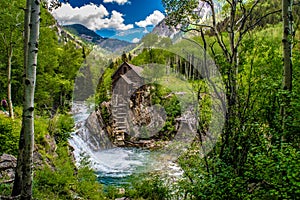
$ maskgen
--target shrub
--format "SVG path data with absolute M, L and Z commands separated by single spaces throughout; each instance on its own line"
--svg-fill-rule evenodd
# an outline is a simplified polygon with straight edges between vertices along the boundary
M 35 141 L 37 144 L 47 148 L 48 146 L 47 147 L 46 135 L 49 133 L 47 129 L 48 127 L 48 121 L 50 120 L 43 118 L 39 117 L 35 117 L 34 125 L 35 133 Z
M 48 129 L 51 135 L 55 137 L 55 139 L 58 143 L 61 142 L 66 142 L 70 136 L 70 134 L 73 130 L 74 126 L 74 120 L 72 116 L 68 114 L 57 114 L 50 120 Z
M 102 190 L 101 184 L 97 182 L 96 176 L 92 170 L 86 166 L 81 167 L 77 170 L 69 154 L 67 146 L 62 145 L 58 145 L 57 154 L 59 155 L 53 161 L 54 167 L 46 166 L 42 169 L 35 172 L 33 188 L 34 199 L 76 199 L 76 198 L 101 200 L 105 199 Z
M 125 195 L 135 199 L 164 200 L 171 199 L 171 193 L 170 189 L 160 175 L 156 174 L 146 174 L 144 175 L 137 175 L 132 177 L 132 184 L 128 189 L 127 187 Z
M 2 155 L 4 153 L 11 154 L 15 156 L 17 155 L 18 151 L 18 146 L 19 136 L 21 128 L 21 122 L 18 120 L 13 120 L 3 115 L 0 115 L 0 155 Z

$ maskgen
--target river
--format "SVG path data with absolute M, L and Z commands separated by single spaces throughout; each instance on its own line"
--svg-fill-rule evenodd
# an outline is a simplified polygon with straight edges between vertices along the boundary
M 171 176 L 180 176 L 182 173 L 177 164 L 170 160 L 166 159 L 156 159 L 159 157 L 158 152 L 137 148 L 125 148 L 115 147 L 93 151 L 87 143 L 83 139 L 81 135 L 76 133 L 82 130 L 85 134 L 89 134 L 85 126 L 85 122 L 88 117 L 90 112 L 92 112 L 92 108 L 89 108 L 84 102 L 75 102 L 72 109 L 76 127 L 77 130 L 71 134 L 71 138 L 69 139 L 69 143 L 74 149 L 74 154 L 77 164 L 80 165 L 82 159 L 86 158 L 90 164 L 90 167 L 94 170 L 98 177 L 98 181 L 106 185 L 120 185 L 127 182 L 129 177 L 133 174 L 143 173 L 153 171 L 162 171 L 166 172 Z

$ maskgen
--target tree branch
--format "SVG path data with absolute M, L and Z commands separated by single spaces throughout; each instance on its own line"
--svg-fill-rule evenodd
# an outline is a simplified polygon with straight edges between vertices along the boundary
M 277 10 L 276 10 L 266 14 L 266 15 L 263 16 L 259 19 L 253 24 L 246 28 L 245 31 L 242 32 L 244 33 L 253 28 L 258 24 L 264 19 L 270 15 L 281 12 L 283 10 L 281 9 Z
M 201 28 L 205 28 L 206 27 L 207 28 L 214 29 L 214 27 L 210 25 L 204 24 L 191 24 L 191 25 L 200 27 Z M 198 30 L 199 32 L 201 31 L 199 30 Z
M 223 40 L 222 34 L 220 34 L 217 27 L 216 18 L 216 14 L 214 8 L 214 4 L 211 0 L 210 6 L 212 11 L 212 17 L 214 30 L 217 40 L 218 43 L 222 49 L 222 50 L 224 53 L 226 57 L 227 60 L 230 56 L 230 54 Z

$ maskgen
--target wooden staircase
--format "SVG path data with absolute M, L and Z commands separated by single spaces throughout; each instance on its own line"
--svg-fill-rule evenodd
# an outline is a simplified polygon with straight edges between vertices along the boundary
M 115 141 L 114 141 L 116 145 L 121 146 L 125 145 L 125 134 L 127 131 L 127 106 L 126 102 L 121 96 L 117 96 L 115 100 L 112 104 L 112 116 L 114 123 L 114 129 L 113 136 L 115 139 Z

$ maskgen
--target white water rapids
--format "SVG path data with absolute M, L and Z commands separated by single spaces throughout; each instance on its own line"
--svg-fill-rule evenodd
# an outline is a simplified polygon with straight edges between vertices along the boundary
M 179 176 L 183 173 L 176 164 L 166 159 L 166 161 L 157 161 L 157 152 L 142 149 L 132 148 L 126 148 L 114 147 L 106 149 L 102 149 L 95 151 L 91 149 L 91 146 L 86 139 L 89 137 L 89 131 L 85 125 L 85 122 L 92 110 L 84 102 L 74 102 L 72 110 L 77 130 L 71 134 L 71 138 L 69 140 L 69 144 L 74 148 L 73 152 L 78 166 L 83 158 L 88 159 L 90 166 L 96 173 L 100 182 L 107 185 L 118 185 L 126 182 L 126 178 L 127 178 L 134 173 L 140 173 L 152 171 L 159 171 L 163 170 L 171 176 Z M 80 130 L 81 134 L 77 134 Z

